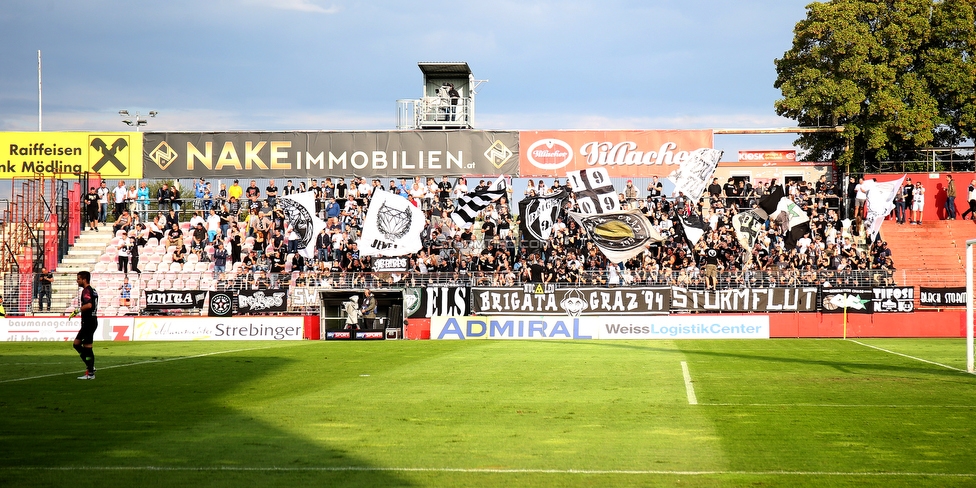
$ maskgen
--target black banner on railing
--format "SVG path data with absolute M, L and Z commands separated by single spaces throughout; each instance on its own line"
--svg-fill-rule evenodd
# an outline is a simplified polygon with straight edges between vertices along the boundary
M 428 318 L 436 316 L 470 316 L 470 287 L 445 287 L 431 286 L 423 288 L 407 288 L 404 292 L 404 304 L 405 316 L 411 318 Z
M 198 309 L 204 306 L 207 291 L 195 290 L 145 290 L 145 309 L 150 310 L 181 309 Z
M 876 313 L 906 313 L 914 311 L 914 305 L 915 291 L 914 287 L 876 287 L 872 289 L 873 296 L 872 301 L 873 311 Z
M 966 286 L 961 287 L 920 287 L 920 304 L 926 306 L 966 306 Z
M 210 291 L 208 299 L 208 316 L 213 317 L 229 317 L 233 315 L 233 306 L 235 302 L 236 292 L 232 290 L 222 290 L 220 291 Z
M 817 287 L 783 288 L 748 288 L 717 290 L 693 290 L 681 287 L 671 287 L 671 312 L 804 312 L 815 311 L 817 307 Z
M 849 313 L 873 313 L 873 307 L 872 302 L 874 294 L 871 288 L 861 287 L 822 287 L 820 302 L 821 306 L 821 311 L 825 313 L 842 313 L 846 310 Z
M 527 284 L 522 287 L 491 288 L 487 287 L 472 287 L 473 313 L 481 315 L 566 315 L 570 316 L 591 315 L 635 315 L 668 314 L 672 291 L 668 287 L 614 288 L 567 288 L 555 289 L 552 284 Z
M 241 290 L 237 292 L 238 313 L 243 314 L 255 314 L 285 312 L 287 310 L 288 288 L 260 290 Z

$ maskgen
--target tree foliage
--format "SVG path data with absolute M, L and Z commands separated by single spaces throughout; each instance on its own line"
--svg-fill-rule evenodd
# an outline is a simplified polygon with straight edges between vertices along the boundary
M 976 61 L 973 57 L 976 0 L 834 0 L 824 3 L 816 2 L 807 6 L 807 17 L 795 25 L 793 47 L 775 62 L 778 76 L 775 85 L 784 96 L 774 104 L 777 114 L 796 120 L 800 126 L 844 125 L 843 133 L 814 133 L 801 135 L 796 142 L 809 160 L 835 160 L 856 170 L 876 161 L 907 158 L 916 149 L 937 144 L 955 144 L 976 134 Z

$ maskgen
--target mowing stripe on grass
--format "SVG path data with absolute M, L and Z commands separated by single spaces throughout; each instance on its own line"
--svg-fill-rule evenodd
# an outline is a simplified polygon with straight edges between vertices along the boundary
M 197 358 L 237 352 L 258 350 L 271 348 L 271 346 L 265 347 L 248 348 L 214 352 L 195 355 L 161 359 L 155 359 L 130 363 L 98 367 L 97 370 L 103 370 L 133 366 L 145 364 L 157 363 Z M 0 384 L 5 383 L 23 381 L 58 376 L 82 373 L 86 370 L 73 371 L 34 376 L 14 379 L 0 380 Z
M 686 361 L 681 361 L 681 366 L 685 383 L 688 402 L 691 405 L 696 405 L 698 404 L 692 381 L 688 367 Z
M 943 364 L 912 356 L 896 352 L 879 347 L 857 341 L 858 340 L 849 339 L 851 342 L 870 348 L 895 355 L 914 360 L 933 365 L 959 372 L 968 373 L 968 371 Z
M 830 471 L 745 471 L 727 470 L 598 470 L 576 469 L 525 469 L 477 468 L 417 468 L 395 467 L 344 466 L 304 467 L 255 467 L 233 466 L 174 467 L 170 466 L 67 466 L 59 467 L 13 466 L 11 467 L 0 467 L 0 471 L 133 471 L 186 472 L 379 472 L 425 472 L 507 474 L 543 474 L 626 475 L 666 475 L 699 476 L 734 475 L 755 476 L 817 476 L 840 477 L 930 477 L 953 478 L 976 478 L 976 473 L 904 472 L 852 472 Z

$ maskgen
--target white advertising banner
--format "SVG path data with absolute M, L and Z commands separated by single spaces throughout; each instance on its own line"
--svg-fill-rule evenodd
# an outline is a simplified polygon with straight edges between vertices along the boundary
M 69 320 L 67 316 L 62 317 L 32 317 L 0 319 L 0 341 L 7 342 L 38 341 L 73 341 L 80 329 L 80 317 L 76 317 Z M 98 319 L 98 326 L 94 335 L 95 341 L 130 341 L 132 336 L 132 329 L 134 321 L 132 317 L 110 317 Z
M 204 340 L 303 340 L 304 317 L 275 317 L 249 316 L 247 317 L 140 317 L 135 319 L 133 341 L 181 341 Z
M 441 340 L 488 339 L 768 339 L 770 335 L 769 315 L 752 314 L 746 315 L 711 315 L 680 315 L 634 317 L 620 316 L 591 316 L 569 317 L 547 316 L 436 316 L 431 318 L 431 339 Z

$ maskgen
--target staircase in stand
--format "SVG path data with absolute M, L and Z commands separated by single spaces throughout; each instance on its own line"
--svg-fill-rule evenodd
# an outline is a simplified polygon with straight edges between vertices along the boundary
M 885 240 L 891 250 L 896 270 L 896 279 L 899 284 L 930 286 L 965 286 L 965 241 L 976 237 L 976 222 L 968 220 L 945 220 L 923 221 L 922 225 L 906 224 L 899 225 L 893 220 L 886 220 L 881 228 L 881 239 Z
M 114 236 L 111 225 L 102 225 L 98 231 L 83 231 L 58 266 L 54 276 L 55 280 L 52 287 L 52 299 L 51 314 L 63 315 L 71 306 L 72 302 L 78 295 L 79 290 L 76 279 L 77 271 L 92 271 L 99 258 L 103 253 Z M 35 298 L 34 305 L 35 315 L 48 314 L 38 310 L 38 303 Z

